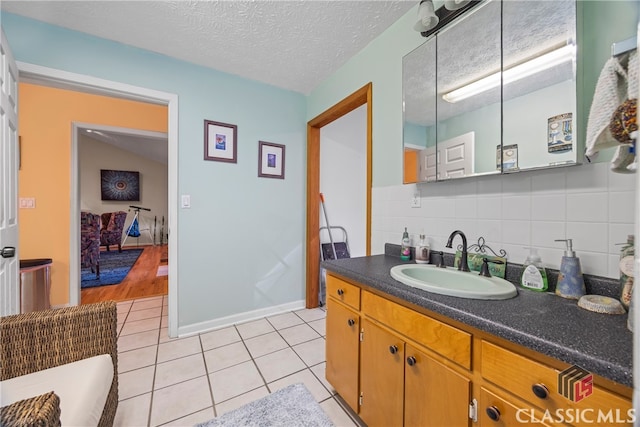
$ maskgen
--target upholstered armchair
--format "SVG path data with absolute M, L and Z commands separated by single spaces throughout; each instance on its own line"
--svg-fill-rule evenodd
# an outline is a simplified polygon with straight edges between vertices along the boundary
M 98 279 L 100 276 L 99 264 L 100 258 L 100 216 L 89 212 L 81 212 L 81 244 L 80 248 L 81 258 L 81 267 L 90 267 L 92 272 L 96 273 Z
M 117 211 L 119 212 L 103 213 L 101 217 L 102 223 L 102 227 L 100 231 L 100 246 L 106 246 L 108 252 L 110 245 L 118 245 L 118 251 L 121 252 L 122 248 L 121 244 L 124 225 L 126 219 L 127 213 L 123 211 Z

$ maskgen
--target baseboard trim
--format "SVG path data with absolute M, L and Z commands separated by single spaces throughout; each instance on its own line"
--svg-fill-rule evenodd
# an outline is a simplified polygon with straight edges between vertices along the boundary
M 229 326 L 283 313 L 305 308 L 305 300 L 299 300 L 288 303 L 264 308 L 215 319 L 186 326 L 178 327 L 178 337 L 182 338 L 218 329 Z

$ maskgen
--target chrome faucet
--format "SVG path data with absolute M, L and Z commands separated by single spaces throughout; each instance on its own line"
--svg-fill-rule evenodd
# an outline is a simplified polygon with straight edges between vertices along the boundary
M 446 246 L 448 248 L 452 248 L 452 242 L 455 235 L 459 235 L 462 239 L 462 249 L 460 262 L 458 266 L 458 270 L 467 272 L 471 271 L 468 266 L 467 240 L 465 234 L 459 230 L 454 230 L 449 237 Z

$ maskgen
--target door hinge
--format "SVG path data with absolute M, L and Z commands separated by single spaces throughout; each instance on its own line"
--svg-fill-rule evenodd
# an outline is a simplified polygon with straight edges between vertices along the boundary
M 359 406 L 362 406 L 363 402 L 363 393 L 361 393 L 359 397 Z
M 469 405 L 469 418 L 472 419 L 473 422 L 477 422 L 477 400 L 475 399 L 473 399 L 471 403 Z
M 363 343 L 364 335 L 364 329 L 362 329 L 360 333 L 359 339 L 361 343 L 362 341 Z

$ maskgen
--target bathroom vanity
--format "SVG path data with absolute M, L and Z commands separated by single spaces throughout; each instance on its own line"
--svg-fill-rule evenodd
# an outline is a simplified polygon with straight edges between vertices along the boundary
M 404 263 L 399 258 L 384 255 L 323 262 L 327 273 L 326 376 L 341 397 L 370 426 L 511 426 L 527 424 L 548 425 L 631 425 L 633 420 L 632 403 L 632 333 L 626 329 L 626 316 L 610 316 L 584 311 L 575 302 L 552 295 L 519 288 L 517 297 L 500 301 L 466 299 L 435 294 L 407 286 L 393 279 L 389 272 L 392 267 Z M 580 366 L 570 374 L 563 372 L 574 365 Z

